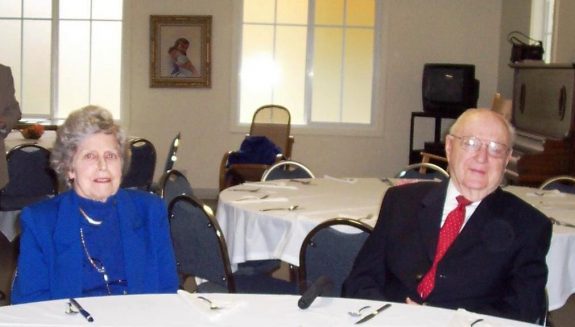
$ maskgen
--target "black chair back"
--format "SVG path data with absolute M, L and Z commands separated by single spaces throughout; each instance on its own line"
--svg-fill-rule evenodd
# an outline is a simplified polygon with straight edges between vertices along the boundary
M 198 285 L 198 292 L 223 291 L 235 292 L 235 282 L 231 272 L 230 262 L 225 241 L 221 230 L 209 207 L 203 204 L 193 196 L 181 195 L 173 199 L 169 206 L 170 228 L 176 258 L 178 273 L 184 278 L 192 276 L 204 279 L 209 281 Z M 219 288 L 212 285 L 216 284 Z
M 174 138 L 170 146 L 166 160 L 165 166 L 164 168 L 164 172 L 168 172 L 173 169 L 174 165 L 177 160 L 177 153 L 179 146 L 181 133 L 179 131 L 178 133 Z
M 284 179 L 313 178 L 316 178 L 312 172 L 309 168 L 304 165 L 300 163 L 295 161 L 285 160 L 286 161 L 281 161 L 273 165 L 265 171 L 262 176 L 261 181 Z
M 424 179 L 435 180 L 433 179 L 445 180 L 449 179 L 449 175 L 447 171 L 440 167 L 434 164 L 430 163 L 416 163 L 406 167 L 398 173 L 396 174 L 395 178 L 418 179 Z M 423 167 L 427 171 L 423 174 L 421 171 Z
M 299 276 L 300 292 L 303 293 L 311 283 L 322 276 L 326 276 L 332 281 L 334 285 L 330 291 L 322 295 L 326 296 L 338 297 L 341 296 L 342 284 L 351 271 L 355 259 L 359 251 L 372 230 L 370 226 L 362 222 L 356 220 L 340 218 L 336 218 L 323 222 L 310 231 L 304 240 L 300 252 L 300 265 Z M 340 230 L 351 228 L 351 230 Z
M 549 179 L 543 182 L 539 188 L 542 190 L 557 190 L 563 193 L 575 194 L 575 177 L 571 176 L 558 176 Z
M 130 163 L 122 181 L 121 187 L 126 188 L 141 189 L 139 190 L 149 191 L 152 185 L 156 162 L 156 151 L 154 146 L 150 141 L 143 138 L 137 138 L 129 140 L 129 148 L 131 152 Z
M 160 181 L 160 196 L 168 206 L 175 197 L 181 195 L 193 195 L 193 191 L 191 185 L 185 175 L 184 175 L 178 170 L 173 169 L 163 174 L 163 175 Z
M 30 144 L 25 144 L 14 147 L 7 153 L 8 172 L 10 181 L 0 192 L 0 210 L 5 211 L 20 210 L 24 207 L 58 193 L 58 181 L 55 172 L 50 167 L 49 159 L 50 157 L 50 151 L 38 145 Z

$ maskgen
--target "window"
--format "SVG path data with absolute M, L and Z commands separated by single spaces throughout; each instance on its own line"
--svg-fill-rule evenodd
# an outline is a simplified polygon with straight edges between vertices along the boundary
M 38 118 L 61 119 L 66 118 L 69 112 L 89 104 L 101 105 L 113 112 L 115 118 L 120 118 L 120 105 L 122 12 L 123 0 L 1 0 L 0 5 L 0 62 L 11 67 L 14 77 L 16 90 L 23 114 L 27 118 Z
M 542 40 L 544 50 L 543 59 L 546 63 L 551 63 L 553 44 L 553 38 L 554 16 L 555 0 L 533 0 L 531 8 L 531 22 L 530 31 L 531 37 L 537 40 Z
M 239 123 L 250 123 L 254 110 L 263 105 L 272 103 L 286 106 L 292 114 L 292 123 L 304 125 L 331 124 L 349 124 L 370 125 L 373 121 L 374 63 L 377 56 L 376 37 L 379 21 L 376 14 L 379 1 L 373 0 L 243 0 L 243 6 L 239 84 Z

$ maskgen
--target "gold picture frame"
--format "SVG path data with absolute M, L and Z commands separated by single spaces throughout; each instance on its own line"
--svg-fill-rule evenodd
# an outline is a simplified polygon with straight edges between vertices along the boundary
M 150 15 L 150 87 L 166 88 L 170 87 L 181 88 L 211 88 L 211 34 L 212 16 L 194 16 Z

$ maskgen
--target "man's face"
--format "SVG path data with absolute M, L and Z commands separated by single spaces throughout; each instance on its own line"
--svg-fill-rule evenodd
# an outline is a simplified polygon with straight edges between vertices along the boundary
M 511 156 L 509 136 L 508 131 L 504 123 L 493 113 L 485 110 L 478 111 L 464 118 L 458 129 L 453 131 L 452 135 L 448 135 L 446 139 L 446 150 L 451 178 L 459 192 L 470 200 L 477 201 L 484 198 L 498 187 L 503 177 L 506 166 Z M 491 145 L 492 149 L 488 150 L 490 141 L 504 146 L 501 153 L 493 150 L 503 148 L 495 144 Z M 476 138 L 469 141 L 470 136 Z

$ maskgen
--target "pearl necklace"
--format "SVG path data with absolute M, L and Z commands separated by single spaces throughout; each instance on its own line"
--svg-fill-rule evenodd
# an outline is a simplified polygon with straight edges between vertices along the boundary
M 79 210 L 81 214 L 86 220 L 89 224 L 96 226 L 97 226 L 101 225 L 103 221 L 99 221 L 94 219 L 87 215 L 87 213 L 81 208 L 79 208 Z

